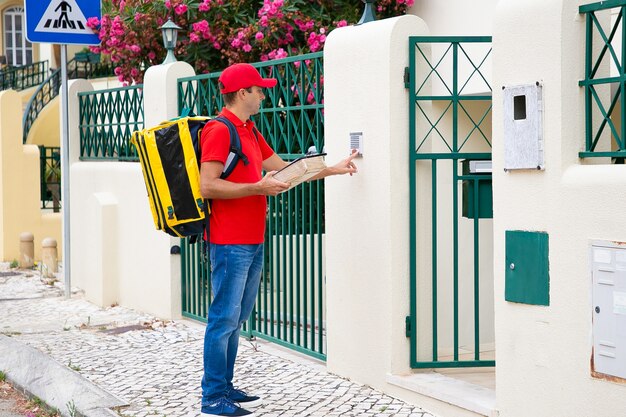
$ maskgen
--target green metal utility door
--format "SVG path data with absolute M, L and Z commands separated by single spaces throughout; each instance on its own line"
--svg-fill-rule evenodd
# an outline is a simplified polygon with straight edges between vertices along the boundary
M 415 368 L 494 366 L 493 281 L 493 265 L 491 161 L 491 94 L 490 75 L 491 37 L 411 37 L 409 41 L 409 67 L 406 72 L 406 86 L 409 90 L 410 126 L 410 146 L 409 151 L 410 185 L 411 312 L 406 321 L 407 335 L 411 340 L 411 366 Z

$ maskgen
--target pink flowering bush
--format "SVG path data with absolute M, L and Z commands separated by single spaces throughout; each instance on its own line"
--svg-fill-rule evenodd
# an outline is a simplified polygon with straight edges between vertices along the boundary
M 334 28 L 356 23 L 362 14 L 364 6 L 359 0 L 256 0 L 102 0 L 103 14 L 102 19 L 90 18 L 86 24 L 99 34 L 102 44 L 91 48 L 93 52 L 105 54 L 116 67 L 114 72 L 120 80 L 128 84 L 142 82 L 144 72 L 149 66 L 161 63 L 165 56 L 161 32 L 158 28 L 170 18 L 183 29 L 179 33 L 175 52 L 178 59 L 190 63 L 198 73 L 219 71 L 231 63 L 263 61 L 322 50 L 328 33 Z M 375 5 L 378 19 L 403 14 L 413 4 L 414 0 L 378 0 Z

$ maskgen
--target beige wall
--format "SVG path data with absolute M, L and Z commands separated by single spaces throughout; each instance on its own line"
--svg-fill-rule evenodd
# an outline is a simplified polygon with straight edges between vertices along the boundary
M 591 239 L 626 241 L 626 221 L 620 212 L 626 205 L 626 165 L 589 165 L 577 157 L 584 146 L 584 90 L 577 84 L 584 74 L 585 23 L 578 10 L 579 1 L 530 1 L 502 0 L 498 6 L 494 23 L 494 86 L 513 85 L 541 80 L 544 84 L 544 105 L 545 171 L 503 172 L 503 110 L 501 89 L 494 87 L 494 231 L 497 386 L 497 405 L 501 417 L 549 416 L 622 417 L 626 408 L 626 385 L 591 378 L 590 371 L 592 320 L 590 258 Z M 544 307 L 506 302 L 504 298 L 505 230 L 529 230 L 549 232 L 550 306 Z
M 22 131 L 21 122 L 22 116 L 20 95 L 12 90 L 0 92 L 0 223 L 2 227 L 0 235 L 0 255 L 3 261 L 11 261 L 19 258 L 19 237 L 22 232 L 30 232 L 34 234 L 35 242 L 35 259 L 41 259 L 41 241 L 47 237 L 55 238 L 59 245 L 59 258 L 62 258 L 61 241 L 60 214 L 41 214 L 39 198 L 40 190 L 39 150 L 35 145 L 22 145 Z
M 19 260 L 19 237 L 22 232 L 30 232 L 34 234 L 35 260 L 41 260 L 41 243 L 44 238 L 51 237 L 57 240 L 59 260 L 62 260 L 63 247 L 62 240 L 62 225 L 61 213 L 53 213 L 49 210 L 41 210 L 40 191 L 40 168 L 39 151 L 36 145 L 53 146 L 60 146 L 59 99 L 55 99 L 46 106 L 35 122 L 30 132 L 27 145 L 22 145 L 22 110 L 36 89 L 34 88 L 18 92 L 12 90 L 1 93 L 5 95 L 0 103 L 0 117 L 2 121 L 0 128 L 2 148 L 2 171 L 0 175 L 0 192 L 2 196 L 0 207 L 0 256 L 3 261 Z M 108 88 L 119 86 L 120 82 L 112 78 L 94 80 L 94 84 L 102 88 Z
M 59 113 L 60 103 L 59 96 L 50 102 L 44 107 L 31 127 L 27 139 L 27 143 L 32 144 L 49 147 L 60 147 L 60 120 Z

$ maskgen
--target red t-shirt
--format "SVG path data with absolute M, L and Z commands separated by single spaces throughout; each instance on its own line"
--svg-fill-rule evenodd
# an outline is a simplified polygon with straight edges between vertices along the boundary
M 255 195 L 246 197 L 233 199 L 213 199 L 211 203 L 210 228 L 210 242 L 217 244 L 259 244 L 264 242 L 267 203 L 265 195 Z M 274 153 L 261 134 L 257 131 L 258 141 L 253 132 L 254 122 L 248 120 L 244 123 L 228 109 L 224 108 L 220 115 L 227 118 L 236 126 L 240 139 L 243 153 L 249 159 L 249 164 L 245 166 L 241 159 L 226 180 L 237 183 L 255 183 L 262 179 L 262 162 Z M 220 122 L 210 122 L 202 129 L 201 140 L 201 162 L 219 161 L 224 164 L 230 151 L 230 138 L 227 126 Z

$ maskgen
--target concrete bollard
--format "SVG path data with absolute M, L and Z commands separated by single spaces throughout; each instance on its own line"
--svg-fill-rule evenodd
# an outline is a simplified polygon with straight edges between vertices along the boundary
M 25 232 L 20 234 L 20 257 L 19 264 L 20 268 L 32 268 L 34 264 L 34 237 L 32 233 L 28 232 Z
M 55 239 L 51 238 L 45 238 L 42 242 L 42 276 L 47 277 L 53 277 L 54 273 L 58 272 L 58 264 L 57 243 Z

